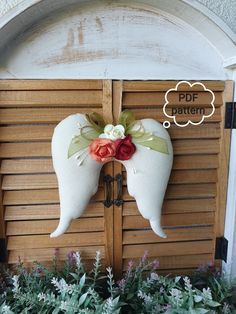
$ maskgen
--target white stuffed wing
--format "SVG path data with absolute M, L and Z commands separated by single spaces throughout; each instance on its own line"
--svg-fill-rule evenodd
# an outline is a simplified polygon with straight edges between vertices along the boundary
M 141 122 L 146 132 L 151 132 L 156 135 L 165 139 L 167 143 L 169 154 L 166 154 L 152 150 L 140 145 L 136 145 L 136 151 L 130 160 L 124 161 L 123 162 L 127 172 L 127 187 L 130 195 L 135 198 L 139 210 L 143 217 L 149 220 L 151 227 L 155 233 L 161 237 L 166 237 L 166 236 L 161 226 L 161 210 L 173 162 L 173 149 L 169 135 L 165 128 L 158 122 L 152 119 L 143 119 Z
M 87 206 L 92 196 L 97 192 L 100 172 L 103 165 L 95 161 L 88 155 L 85 149 L 79 160 L 76 154 L 70 158 L 68 158 L 68 150 L 72 137 L 79 134 L 79 127 L 87 125 L 87 123 L 84 115 L 80 114 L 72 115 L 61 121 L 55 128 L 52 140 L 52 154 L 53 164 L 57 177 L 58 181 L 60 204 L 60 221 L 57 229 L 49 236 L 56 237 L 64 233 L 68 228 L 72 219 L 80 217 Z M 80 166 L 79 161 L 84 160 Z

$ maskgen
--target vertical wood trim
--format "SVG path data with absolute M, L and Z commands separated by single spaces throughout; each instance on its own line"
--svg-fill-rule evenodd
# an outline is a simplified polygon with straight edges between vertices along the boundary
M 120 278 L 122 274 L 123 265 L 122 256 L 122 237 L 123 234 L 122 229 L 122 218 L 123 206 L 117 207 L 119 206 L 114 205 L 114 273 L 116 278 Z M 122 97 L 123 87 L 122 89 L 123 84 L 122 81 L 114 81 L 113 84 L 113 115 L 115 123 L 117 123 L 119 115 L 121 111 L 122 107 Z M 122 173 L 122 164 L 115 161 L 114 166 L 114 178 L 117 174 Z M 114 185 L 114 191 L 113 198 L 114 200 L 117 196 L 117 186 L 116 181 Z
M 5 229 L 4 214 L 3 197 L 3 193 L 1 188 L 0 190 L 0 239 L 5 238 Z M 0 176 L 0 181 L 2 187 L 2 176 Z
M 217 206 L 215 222 L 216 224 L 215 231 L 216 229 L 216 237 L 223 236 L 224 232 L 225 220 L 226 202 L 227 192 L 228 174 L 229 162 L 230 144 L 231 134 L 231 130 L 224 128 L 225 106 L 225 102 L 228 102 L 232 101 L 233 93 L 233 81 L 226 81 L 225 87 L 225 91 L 223 93 L 223 105 L 221 108 L 221 115 L 222 119 L 220 124 L 221 128 L 219 160 L 218 176 L 217 187 Z
M 113 240 L 114 236 L 113 235 L 114 231 L 113 220 L 113 210 L 114 212 L 113 206 L 112 206 L 108 208 L 104 206 L 104 219 L 105 245 L 105 249 L 106 261 L 107 265 L 113 266 L 113 245 L 114 247 Z M 112 123 L 113 119 L 112 110 L 113 103 L 112 105 L 112 80 L 103 80 L 103 97 L 102 101 L 103 113 L 104 120 L 108 123 Z M 108 174 L 113 177 L 113 163 L 109 163 L 104 166 L 104 175 L 108 175 Z
M 113 206 L 112 206 L 108 208 L 104 206 L 104 232 L 105 246 L 106 264 L 113 267 L 114 263 L 114 240 L 113 242 L 114 236 L 114 224 L 113 220 L 114 210 Z M 113 176 L 113 163 L 109 163 L 104 166 L 104 175 L 109 175 Z M 104 198 L 105 196 L 105 189 L 104 191 Z M 112 185 L 112 191 L 113 189 L 113 183 Z
M 113 119 L 112 106 L 113 108 L 112 101 L 112 80 L 103 80 L 103 98 L 102 102 L 103 110 L 103 116 L 106 122 L 108 123 L 112 123 Z

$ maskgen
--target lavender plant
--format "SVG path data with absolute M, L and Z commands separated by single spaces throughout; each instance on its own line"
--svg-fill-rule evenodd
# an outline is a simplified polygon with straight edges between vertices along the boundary
M 136 267 L 131 260 L 123 278 L 116 283 L 114 281 L 112 269 L 108 266 L 105 276 L 101 271 L 101 254 L 97 252 L 92 270 L 86 274 L 79 252 L 70 252 L 63 268 L 58 267 L 57 258 L 58 252 L 56 251 L 52 269 L 48 269 L 35 262 L 33 269 L 29 272 L 20 261 L 14 274 L 7 271 L 0 281 L 0 313 L 9 314 L 29 314 L 33 313 L 46 314 L 76 313 L 85 314 L 117 314 L 121 313 L 132 314 L 144 314 L 148 313 L 155 314 L 161 313 L 172 314 L 190 314 L 220 313 L 227 314 L 234 313 L 232 294 L 232 283 L 219 273 L 214 273 L 208 268 L 199 270 L 192 278 L 179 276 L 175 277 L 157 275 L 158 261 L 148 262 L 146 252 Z

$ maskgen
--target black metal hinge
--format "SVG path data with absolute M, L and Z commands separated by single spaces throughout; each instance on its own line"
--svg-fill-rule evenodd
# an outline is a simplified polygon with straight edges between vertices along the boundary
M 227 258 L 228 244 L 228 240 L 224 237 L 218 237 L 217 239 L 216 237 L 216 242 L 215 255 L 215 259 L 219 259 L 225 261 L 223 262 L 227 262 Z
M 4 263 L 7 262 L 7 250 L 6 243 L 6 239 L 2 238 L 0 240 L 0 263 Z
M 225 112 L 225 129 L 236 129 L 236 102 L 228 102 L 226 103 Z

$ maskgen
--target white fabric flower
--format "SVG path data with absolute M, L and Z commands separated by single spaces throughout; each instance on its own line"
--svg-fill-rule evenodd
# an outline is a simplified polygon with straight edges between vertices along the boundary
M 125 128 L 121 125 L 120 124 L 115 126 L 111 124 L 107 124 L 104 129 L 104 133 L 100 134 L 99 138 L 107 138 L 112 140 L 121 139 L 125 138 Z

